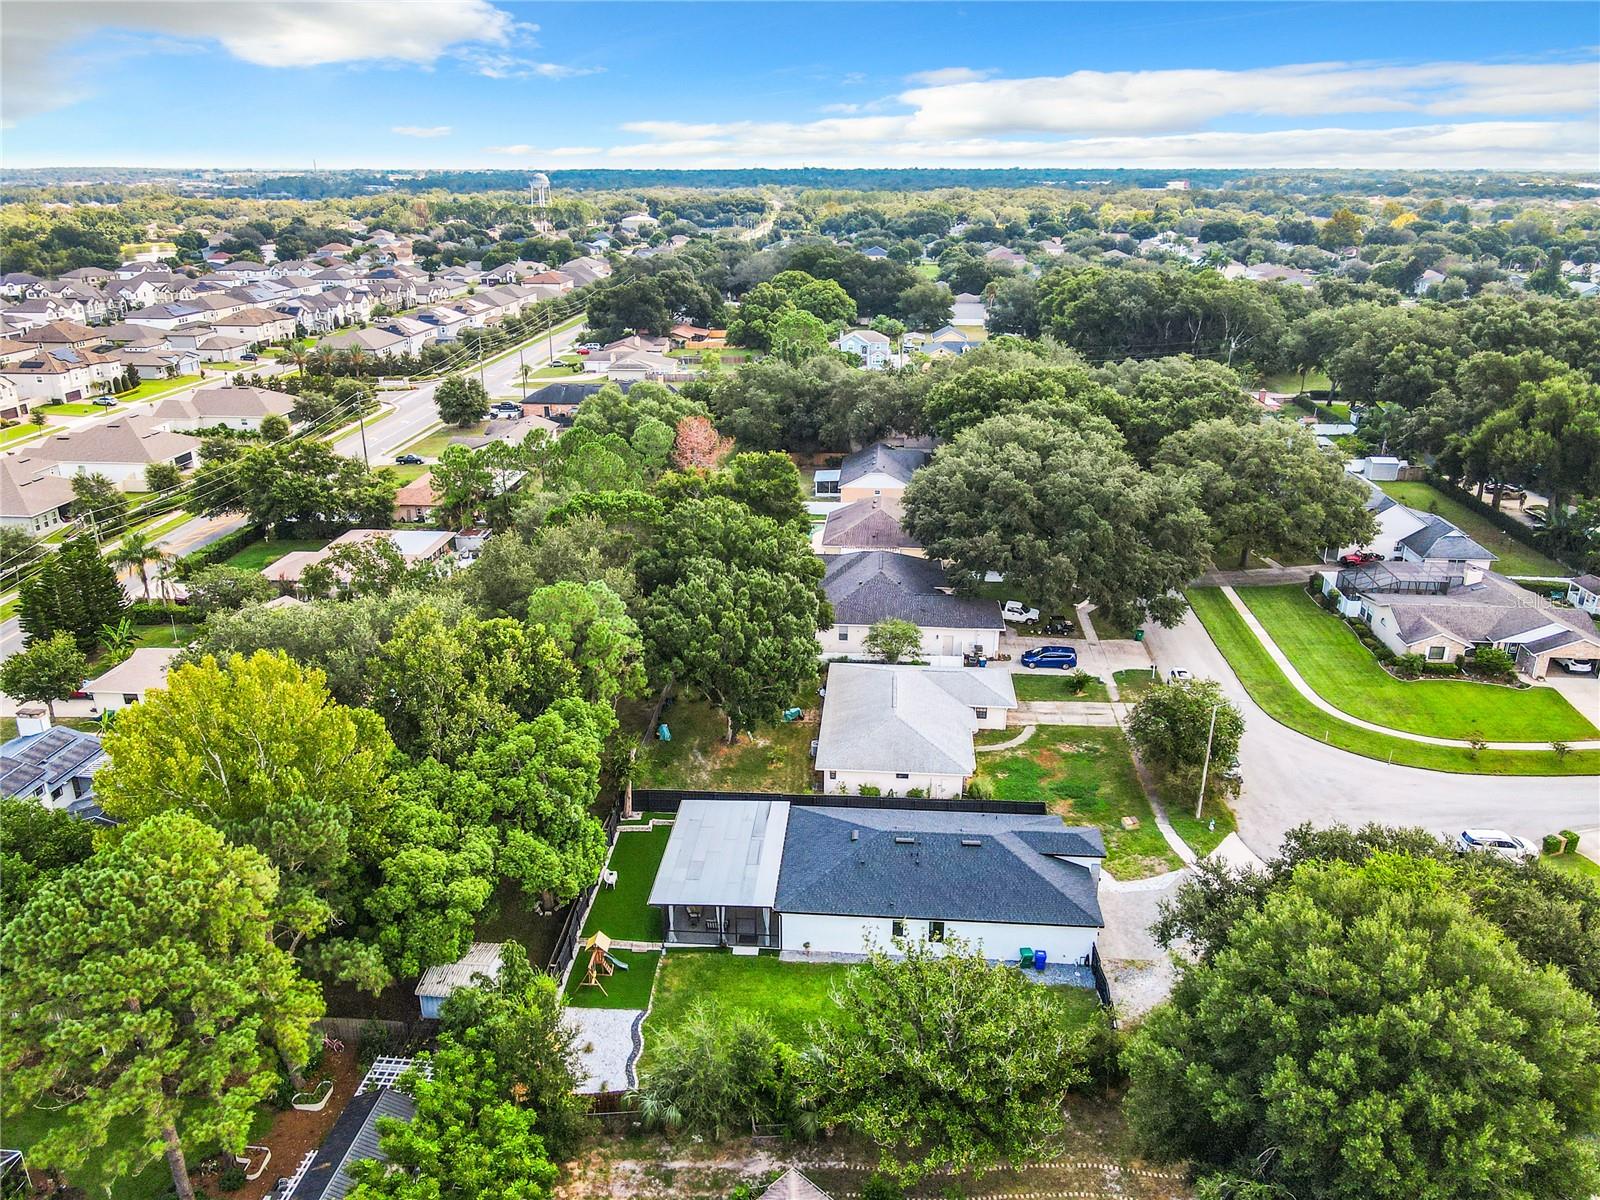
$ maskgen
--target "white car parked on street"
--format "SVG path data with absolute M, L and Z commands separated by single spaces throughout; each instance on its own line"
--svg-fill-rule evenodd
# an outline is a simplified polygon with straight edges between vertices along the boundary
M 1461 831 L 1456 840 L 1457 853 L 1481 852 L 1492 853 L 1514 861 L 1519 861 L 1537 857 L 1539 852 L 1533 844 L 1524 839 L 1500 830 L 1488 829 L 1469 829 Z

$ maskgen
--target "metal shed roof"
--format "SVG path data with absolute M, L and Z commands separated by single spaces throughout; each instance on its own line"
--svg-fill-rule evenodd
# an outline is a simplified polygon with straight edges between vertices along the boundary
M 681 804 L 647 903 L 654 905 L 679 904 L 772 907 L 775 901 L 779 869 L 790 812 L 787 801 L 717 801 L 688 799 Z

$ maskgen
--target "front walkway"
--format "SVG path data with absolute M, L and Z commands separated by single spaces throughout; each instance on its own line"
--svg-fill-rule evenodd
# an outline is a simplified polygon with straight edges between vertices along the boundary
M 1325 700 L 1306 682 L 1260 622 L 1231 586 L 1222 586 L 1220 590 L 1293 687 L 1316 708 L 1348 724 L 1391 737 L 1419 743 L 1448 747 L 1467 748 L 1473 745 L 1471 741 L 1443 738 L 1407 732 L 1371 722 L 1353 715 Z M 1547 744 L 1523 742 L 1487 742 L 1481 748 L 1518 751 L 1540 751 L 1547 748 Z M 1600 740 L 1592 739 L 1567 743 L 1572 750 L 1600 749 Z

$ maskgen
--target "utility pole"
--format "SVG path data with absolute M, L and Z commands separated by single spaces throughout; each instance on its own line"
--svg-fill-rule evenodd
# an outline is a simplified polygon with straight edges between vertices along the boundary
M 365 436 L 364 415 L 358 408 L 358 425 L 360 433 L 364 465 L 370 470 L 370 460 L 368 454 L 367 442 Z
M 1197 820 L 1201 818 L 1206 789 L 1209 765 L 1218 713 L 1220 706 L 1220 701 L 1213 706 L 1211 715 L 1199 794 L 1195 815 Z

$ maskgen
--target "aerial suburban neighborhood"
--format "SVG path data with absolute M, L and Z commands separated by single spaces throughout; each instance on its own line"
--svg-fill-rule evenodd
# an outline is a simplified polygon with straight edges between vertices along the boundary
M 1600 79 L 1592 4 L 1422 3 L 567 4 L 493 0 L 287 0 L 269 5 L 0 0 L 4 122 L 0 182 L 0 1200 L 936 1200 L 1600 1200 Z

